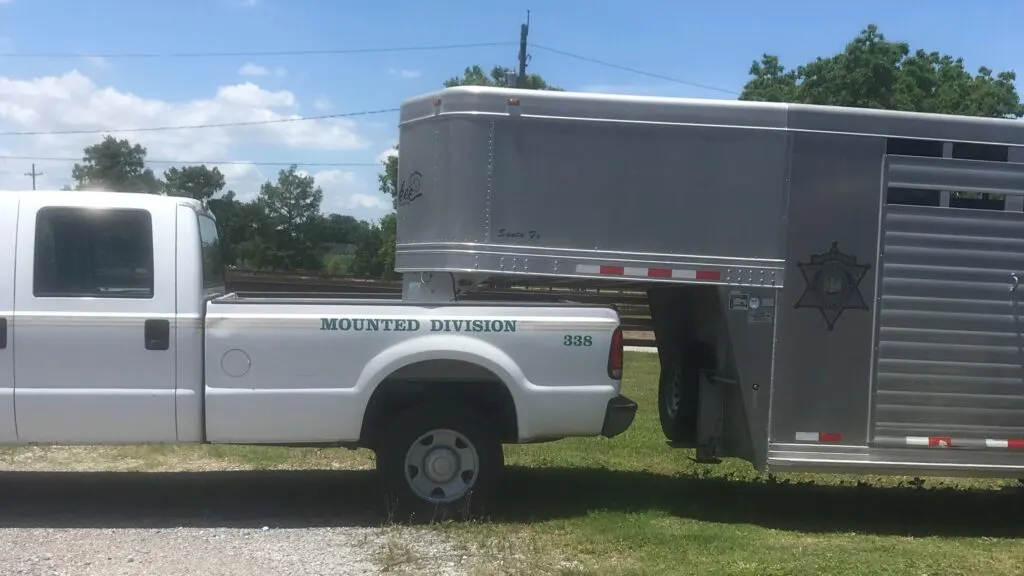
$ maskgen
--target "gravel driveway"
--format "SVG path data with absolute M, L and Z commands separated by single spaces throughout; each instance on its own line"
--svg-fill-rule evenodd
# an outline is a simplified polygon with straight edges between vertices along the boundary
M 0 573 L 4 575 L 155 575 L 166 576 L 359 575 L 383 573 L 462 574 L 471 572 L 466 546 L 449 541 L 442 531 L 386 525 L 374 500 L 374 475 L 368 471 L 297 470 L 293 471 L 120 472 L 48 472 L 9 470 L 0 472 Z

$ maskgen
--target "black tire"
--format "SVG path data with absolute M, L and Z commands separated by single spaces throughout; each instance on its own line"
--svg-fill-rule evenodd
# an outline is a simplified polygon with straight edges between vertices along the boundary
M 380 475 L 390 515 L 402 521 L 426 522 L 450 519 L 467 519 L 479 516 L 487 511 L 503 480 L 504 462 L 501 441 L 493 425 L 470 406 L 447 402 L 421 404 L 404 411 L 385 423 L 376 449 L 378 474 Z M 442 498 L 425 498 L 416 492 L 407 477 L 406 457 L 420 438 L 431 431 L 451 431 L 468 441 L 468 448 L 457 442 L 455 451 L 464 456 L 475 455 L 476 470 L 468 481 L 461 475 L 463 484 L 470 484 L 470 489 L 463 494 L 456 490 Z M 425 472 L 419 469 L 414 477 Z
M 662 363 L 659 381 L 659 419 L 663 433 L 670 442 L 677 443 L 693 442 L 695 438 L 698 404 L 699 382 L 701 361 L 699 345 L 691 345 L 677 354 L 666 358 Z

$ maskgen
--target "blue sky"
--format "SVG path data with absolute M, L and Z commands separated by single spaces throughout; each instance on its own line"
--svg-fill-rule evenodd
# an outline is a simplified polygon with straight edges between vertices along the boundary
M 240 52 L 392 47 L 508 41 L 509 45 L 483 48 L 338 55 L 128 59 L 0 57 L 0 131 L 35 131 L 191 124 L 395 108 L 403 99 L 433 89 L 468 65 L 515 65 L 519 25 L 528 7 L 532 11 L 530 42 L 727 91 L 719 92 L 583 62 L 534 48 L 529 70 L 566 89 L 728 99 L 744 85 L 750 63 L 764 52 L 778 54 L 788 67 L 838 51 L 868 23 L 876 23 L 888 38 L 962 57 L 972 71 L 980 65 L 1024 72 L 1019 26 L 1024 19 L 1024 3 L 1019 0 L 933 0 L 897 3 L 867 0 L 828 3 L 818 0 L 704 2 L 548 0 L 537 5 L 496 1 L 219 0 L 0 0 L 0 53 Z M 395 113 L 346 121 L 267 130 L 225 129 L 119 135 L 147 145 L 154 160 L 230 160 L 314 163 L 376 162 L 397 138 Z M 0 160 L 0 188 L 28 187 L 31 158 L 37 158 L 41 187 L 67 184 L 71 162 L 44 158 L 78 157 L 82 148 L 101 136 L 50 136 L 0 137 L 0 156 L 26 156 L 26 160 Z M 376 219 L 390 208 L 375 192 L 375 167 L 308 166 L 326 191 L 325 209 Z M 232 187 L 243 196 L 255 194 L 260 182 L 275 175 L 277 167 L 222 166 Z

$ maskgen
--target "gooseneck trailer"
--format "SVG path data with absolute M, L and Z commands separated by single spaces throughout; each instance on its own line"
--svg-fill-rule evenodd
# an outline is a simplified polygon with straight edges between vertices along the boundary
M 403 273 L 405 298 L 445 301 L 457 291 L 492 282 L 571 286 L 637 286 L 648 292 L 661 364 L 660 409 L 665 435 L 705 457 L 739 456 L 763 471 L 816 471 L 1021 477 L 1024 469 L 1024 331 L 1024 123 L 1006 120 L 805 105 L 622 96 L 461 86 L 409 99 L 401 108 L 397 270 Z

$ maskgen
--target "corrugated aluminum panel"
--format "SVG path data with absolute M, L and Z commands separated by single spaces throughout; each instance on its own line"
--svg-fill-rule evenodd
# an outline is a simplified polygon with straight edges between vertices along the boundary
M 1013 273 L 1024 277 L 1024 213 L 889 205 L 883 215 L 883 229 L 878 343 L 873 413 L 874 436 L 932 435 L 938 434 L 969 438 L 1014 438 L 1024 436 L 1024 371 L 1022 367 L 1021 303 L 1024 287 L 1012 292 Z

